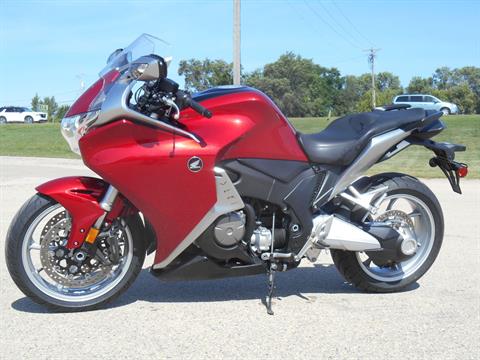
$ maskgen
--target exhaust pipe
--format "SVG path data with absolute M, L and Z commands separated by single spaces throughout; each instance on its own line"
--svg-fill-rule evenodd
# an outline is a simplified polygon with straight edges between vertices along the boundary
M 381 250 L 382 246 L 378 240 L 367 232 L 356 226 L 333 215 L 319 215 L 313 219 L 313 233 L 317 240 L 317 245 L 328 248 L 351 251 L 366 251 Z

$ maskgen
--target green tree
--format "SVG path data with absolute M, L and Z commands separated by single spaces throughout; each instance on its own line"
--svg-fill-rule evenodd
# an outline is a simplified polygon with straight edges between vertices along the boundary
M 245 76 L 244 80 L 247 85 L 258 88 L 267 94 L 280 108 L 288 116 L 317 116 L 326 115 L 335 105 L 336 99 L 342 87 L 342 79 L 339 71 L 334 68 L 326 68 L 314 63 L 311 59 L 304 58 L 291 52 L 281 55 L 277 61 L 265 65 L 263 69 L 255 71 Z
M 450 68 L 445 66 L 440 68 L 436 69 L 433 75 L 433 81 L 435 88 L 439 89 L 440 90 L 444 90 L 451 86 L 454 81 L 453 80 L 453 73 L 450 69 Z
M 376 75 L 375 80 L 376 88 L 381 92 L 388 90 L 397 90 L 402 89 L 399 77 L 395 75 L 390 72 L 381 72 Z
M 424 93 L 428 94 L 432 92 L 433 86 L 433 80 L 431 77 L 427 78 L 423 78 L 419 76 L 416 76 L 411 79 L 407 88 L 407 92 L 410 93 Z
M 178 74 L 185 77 L 185 86 L 188 91 L 201 91 L 215 86 L 232 84 L 233 80 L 233 65 L 221 60 L 215 60 L 205 59 L 203 60 L 192 59 L 188 60 L 182 60 L 179 64 Z
M 474 103 L 475 103 L 473 112 L 480 113 L 480 67 L 468 66 L 459 69 L 455 69 L 456 78 L 458 78 L 461 83 L 467 84 L 469 88 L 470 88 L 474 95 Z
M 267 94 L 287 116 L 325 116 L 331 109 L 336 116 L 357 111 L 369 111 L 371 106 L 371 75 L 367 73 L 358 76 L 348 75 L 343 77 L 337 69 L 323 67 L 310 60 L 288 51 L 274 62 L 267 64 L 262 68 L 244 75 L 243 82 L 247 85 L 257 88 Z M 436 69 L 431 77 L 413 77 L 406 90 L 410 93 L 425 93 L 434 95 L 443 100 L 456 103 L 464 113 L 480 112 L 480 68 L 468 66 L 463 68 L 453 69 L 443 67 Z M 187 90 L 198 91 L 215 86 L 232 83 L 232 65 L 222 60 L 203 60 L 192 59 L 180 61 L 179 74 L 184 76 Z M 390 72 L 381 72 L 376 75 L 375 85 L 377 92 L 377 102 L 379 106 L 391 103 L 393 97 L 404 92 L 398 76 Z
M 53 122 L 55 120 L 54 115 L 56 112 L 58 108 L 58 104 L 57 104 L 54 96 L 50 96 L 52 97 L 44 97 L 42 104 L 48 106 L 47 116 L 48 120 Z
M 58 121 L 59 122 L 64 118 L 70 107 L 67 105 L 60 105 L 55 113 L 54 117 L 54 121 Z
M 460 112 L 465 114 L 474 113 L 476 108 L 476 96 L 468 86 L 467 84 L 460 84 L 462 85 L 453 86 L 443 90 L 435 89 L 431 90 L 431 94 L 436 97 L 443 101 L 447 101 L 456 104 L 459 108 Z
M 39 105 L 41 104 L 41 100 L 37 93 L 31 100 L 31 107 L 33 111 L 39 111 Z

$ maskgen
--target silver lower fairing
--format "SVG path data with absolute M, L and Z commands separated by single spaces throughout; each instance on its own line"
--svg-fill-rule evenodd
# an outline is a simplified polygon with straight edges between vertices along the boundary
M 244 208 L 245 206 L 235 187 L 225 171 L 222 168 L 216 167 L 214 168 L 216 184 L 217 201 L 215 204 L 195 227 L 191 231 L 187 236 L 174 250 L 165 260 L 157 264 L 153 265 L 153 269 L 162 269 L 168 265 L 189 246 L 221 215 Z

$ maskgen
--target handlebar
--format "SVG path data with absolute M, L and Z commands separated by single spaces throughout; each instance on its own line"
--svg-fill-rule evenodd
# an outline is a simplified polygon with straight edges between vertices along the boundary
M 201 105 L 201 104 L 190 98 L 189 104 L 191 108 L 201 115 L 207 117 L 205 118 L 210 118 L 212 117 L 212 113 L 206 108 Z
M 205 118 L 210 118 L 212 117 L 212 113 L 208 109 L 204 107 L 199 103 L 192 99 L 190 95 L 187 93 L 183 91 L 178 91 L 176 95 L 177 95 L 177 100 L 185 106 L 188 106 L 201 115 L 207 117 Z
M 178 84 L 171 80 L 166 78 L 155 82 L 148 82 L 137 91 L 143 90 L 143 94 L 137 98 L 137 92 L 135 95 L 136 104 L 135 106 L 136 110 L 148 116 L 153 113 L 158 114 L 161 116 L 166 115 L 173 118 L 174 120 L 178 120 L 180 116 L 180 111 L 188 106 L 201 115 L 207 118 L 212 118 L 212 112 L 194 100 L 189 93 L 178 89 Z M 167 109 L 166 106 L 171 109 L 166 114 Z

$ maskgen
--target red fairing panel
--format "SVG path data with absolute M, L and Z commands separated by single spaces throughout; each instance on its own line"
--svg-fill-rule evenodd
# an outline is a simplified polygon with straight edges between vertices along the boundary
M 97 219 L 105 211 L 98 205 L 108 185 L 102 180 L 89 177 L 65 177 L 50 181 L 39 186 L 35 189 L 40 193 L 50 197 L 57 201 L 68 211 L 72 218 L 72 226 L 67 245 L 67 248 L 71 249 L 80 247 L 88 231 Z
M 154 227 L 157 237 L 158 248 L 156 254 L 156 263 L 167 257 L 203 217 L 216 201 L 215 179 L 213 171 L 215 160 L 216 147 L 212 146 L 202 147 L 192 140 L 173 135 L 167 132 L 144 126 L 126 120 L 122 120 L 101 127 L 85 135 L 80 142 L 80 148 L 86 165 L 115 187 L 144 214 Z M 200 156 L 204 165 L 202 171 L 195 173 L 188 170 L 187 163 L 192 156 Z

